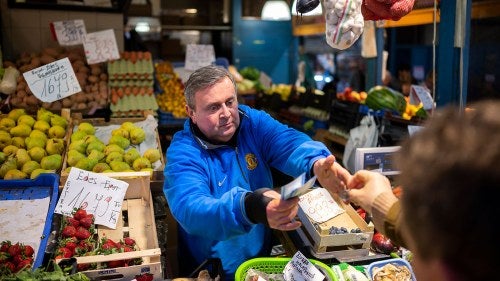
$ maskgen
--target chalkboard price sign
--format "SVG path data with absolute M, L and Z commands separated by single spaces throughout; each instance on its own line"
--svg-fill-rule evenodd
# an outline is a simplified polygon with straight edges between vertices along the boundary
M 44 102 L 53 102 L 82 91 L 70 62 L 67 57 L 51 63 L 50 63 L 24 73 L 23 74 L 29 88 L 38 99 Z

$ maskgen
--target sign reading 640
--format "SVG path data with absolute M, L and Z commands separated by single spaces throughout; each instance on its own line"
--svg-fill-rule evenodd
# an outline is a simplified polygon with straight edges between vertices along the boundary
M 61 99 L 81 91 L 81 88 L 75 75 L 74 71 L 68 58 L 64 58 L 59 60 L 26 72 L 23 75 L 32 93 L 40 100 L 44 102 L 53 102 Z

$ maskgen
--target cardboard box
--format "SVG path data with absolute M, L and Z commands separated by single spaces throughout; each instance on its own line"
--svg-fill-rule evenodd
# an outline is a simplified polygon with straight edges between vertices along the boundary
M 84 274 L 93 280 L 133 280 L 135 276 L 145 273 L 149 273 L 153 274 L 155 280 L 163 280 L 163 276 L 161 262 L 161 250 L 159 247 L 154 214 L 154 210 L 152 197 L 150 189 L 150 176 L 149 172 L 133 172 L 129 173 L 112 173 L 106 174 L 107 176 L 128 182 L 129 186 L 125 195 L 122 207 L 122 212 L 119 216 L 116 229 L 109 228 L 101 225 L 96 225 L 97 233 L 99 242 L 104 237 L 109 238 L 116 242 L 122 240 L 126 236 L 130 237 L 134 239 L 139 250 L 131 252 L 103 255 L 76 257 L 77 264 L 97 263 L 97 269 L 83 271 Z M 113 268 L 104 268 L 104 262 L 115 260 L 135 259 L 136 258 L 142 258 L 142 264 L 133 266 Z
M 299 207 L 298 216 L 303 225 L 301 229 L 303 233 L 301 238 L 308 240 L 306 244 L 310 244 L 316 253 L 322 253 L 336 251 L 341 251 L 349 249 L 364 249 L 367 255 L 373 236 L 374 229 L 373 226 L 369 226 L 349 204 L 346 204 L 336 195 L 332 196 L 337 203 L 345 212 L 323 223 L 316 223 L 309 218 L 301 208 Z M 358 233 L 330 234 L 330 230 L 333 226 L 338 227 L 344 227 L 349 230 L 358 228 L 362 231 Z
M 105 127 L 108 129 L 119 127 L 122 123 L 127 122 L 137 123 L 138 122 L 144 121 L 149 117 L 125 118 L 112 118 L 108 121 L 102 118 L 83 119 L 78 115 L 73 115 L 73 122 L 71 129 L 70 136 L 78 125 L 82 122 L 87 122 L 91 123 L 95 127 Z M 146 143 L 155 143 L 151 146 L 141 147 L 140 152 L 148 148 L 156 148 L 160 150 L 160 160 L 161 164 L 154 169 L 151 176 L 151 181 L 155 183 L 162 183 L 164 179 L 163 172 L 165 165 L 165 158 L 164 154 L 162 150 L 161 144 L 157 127 L 153 132 L 146 130 Z M 67 162 L 67 151 L 65 154 L 61 175 L 60 188 L 61 190 L 66 181 L 69 174 L 67 170 L 69 166 Z M 120 172 L 119 175 L 122 176 L 126 176 L 129 172 Z M 70 144 L 70 137 L 65 148 L 68 149 Z M 108 143 L 102 139 L 101 139 L 106 145 Z

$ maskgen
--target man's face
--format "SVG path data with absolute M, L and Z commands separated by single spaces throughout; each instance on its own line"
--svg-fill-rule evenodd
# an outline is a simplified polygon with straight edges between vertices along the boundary
M 238 111 L 238 104 L 234 86 L 229 78 L 225 78 L 214 85 L 200 91 L 195 94 L 195 110 L 186 106 L 188 114 L 193 122 L 209 140 L 217 142 L 226 142 L 230 140 L 234 134 L 240 122 Z

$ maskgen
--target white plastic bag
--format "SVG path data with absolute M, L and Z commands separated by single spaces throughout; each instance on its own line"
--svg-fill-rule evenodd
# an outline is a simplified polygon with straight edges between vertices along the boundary
M 355 156 L 356 148 L 371 147 L 376 147 L 378 143 L 378 136 L 379 134 L 377 125 L 373 116 L 371 115 L 365 115 L 360 122 L 360 125 L 350 130 L 349 137 L 345 147 L 343 157 L 343 161 L 344 167 L 354 174 Z
M 364 19 L 361 13 L 362 0 L 324 0 L 325 11 L 326 29 L 325 33 L 326 41 L 331 47 L 342 50 L 347 49 L 355 43 L 363 32 L 364 24 Z

